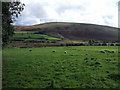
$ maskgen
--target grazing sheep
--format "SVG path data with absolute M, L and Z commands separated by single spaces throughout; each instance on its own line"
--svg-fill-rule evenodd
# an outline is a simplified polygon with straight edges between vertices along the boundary
M 56 52 L 56 50 L 52 50 L 52 52 Z
M 107 53 L 104 51 L 99 51 L 102 53 Z
M 64 51 L 65 54 L 67 54 L 67 51 Z

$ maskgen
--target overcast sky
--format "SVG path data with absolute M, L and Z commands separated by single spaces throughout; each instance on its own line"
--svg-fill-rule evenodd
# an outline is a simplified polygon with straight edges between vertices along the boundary
M 26 4 L 26 5 L 24 10 L 17 20 L 14 24 L 17 25 L 33 25 L 48 22 L 70 22 L 85 23 L 89 23 L 103 25 L 118 27 L 118 1 L 120 0 L 22 0 L 20 1 Z

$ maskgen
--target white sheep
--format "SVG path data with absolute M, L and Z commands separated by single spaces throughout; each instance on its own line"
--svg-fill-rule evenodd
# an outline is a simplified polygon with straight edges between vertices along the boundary
M 67 51 L 64 51 L 65 54 L 67 54 Z

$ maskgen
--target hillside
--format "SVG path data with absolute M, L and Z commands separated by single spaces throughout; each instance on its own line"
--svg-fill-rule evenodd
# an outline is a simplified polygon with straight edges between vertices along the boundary
M 14 26 L 15 30 L 18 31 L 37 31 L 37 34 L 44 34 L 54 37 L 63 39 L 76 40 L 90 40 L 105 41 L 118 41 L 118 28 L 106 26 L 92 24 L 78 23 L 72 23 L 58 22 L 55 22 L 51 23 L 47 23 L 35 25 L 29 26 Z

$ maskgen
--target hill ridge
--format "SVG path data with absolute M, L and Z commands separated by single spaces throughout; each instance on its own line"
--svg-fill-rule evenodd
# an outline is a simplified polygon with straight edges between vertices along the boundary
M 60 36 L 64 37 L 64 39 L 77 40 L 92 40 L 90 39 L 101 41 L 118 41 L 118 33 L 119 29 L 115 27 L 113 27 L 101 25 L 81 23 L 77 23 L 63 22 L 53 22 L 49 23 L 46 23 L 40 24 L 29 26 L 15 26 L 13 27 L 17 30 L 26 31 L 30 30 L 28 31 L 36 31 L 40 32 L 44 34 L 46 34 L 50 36 L 61 38 Z

